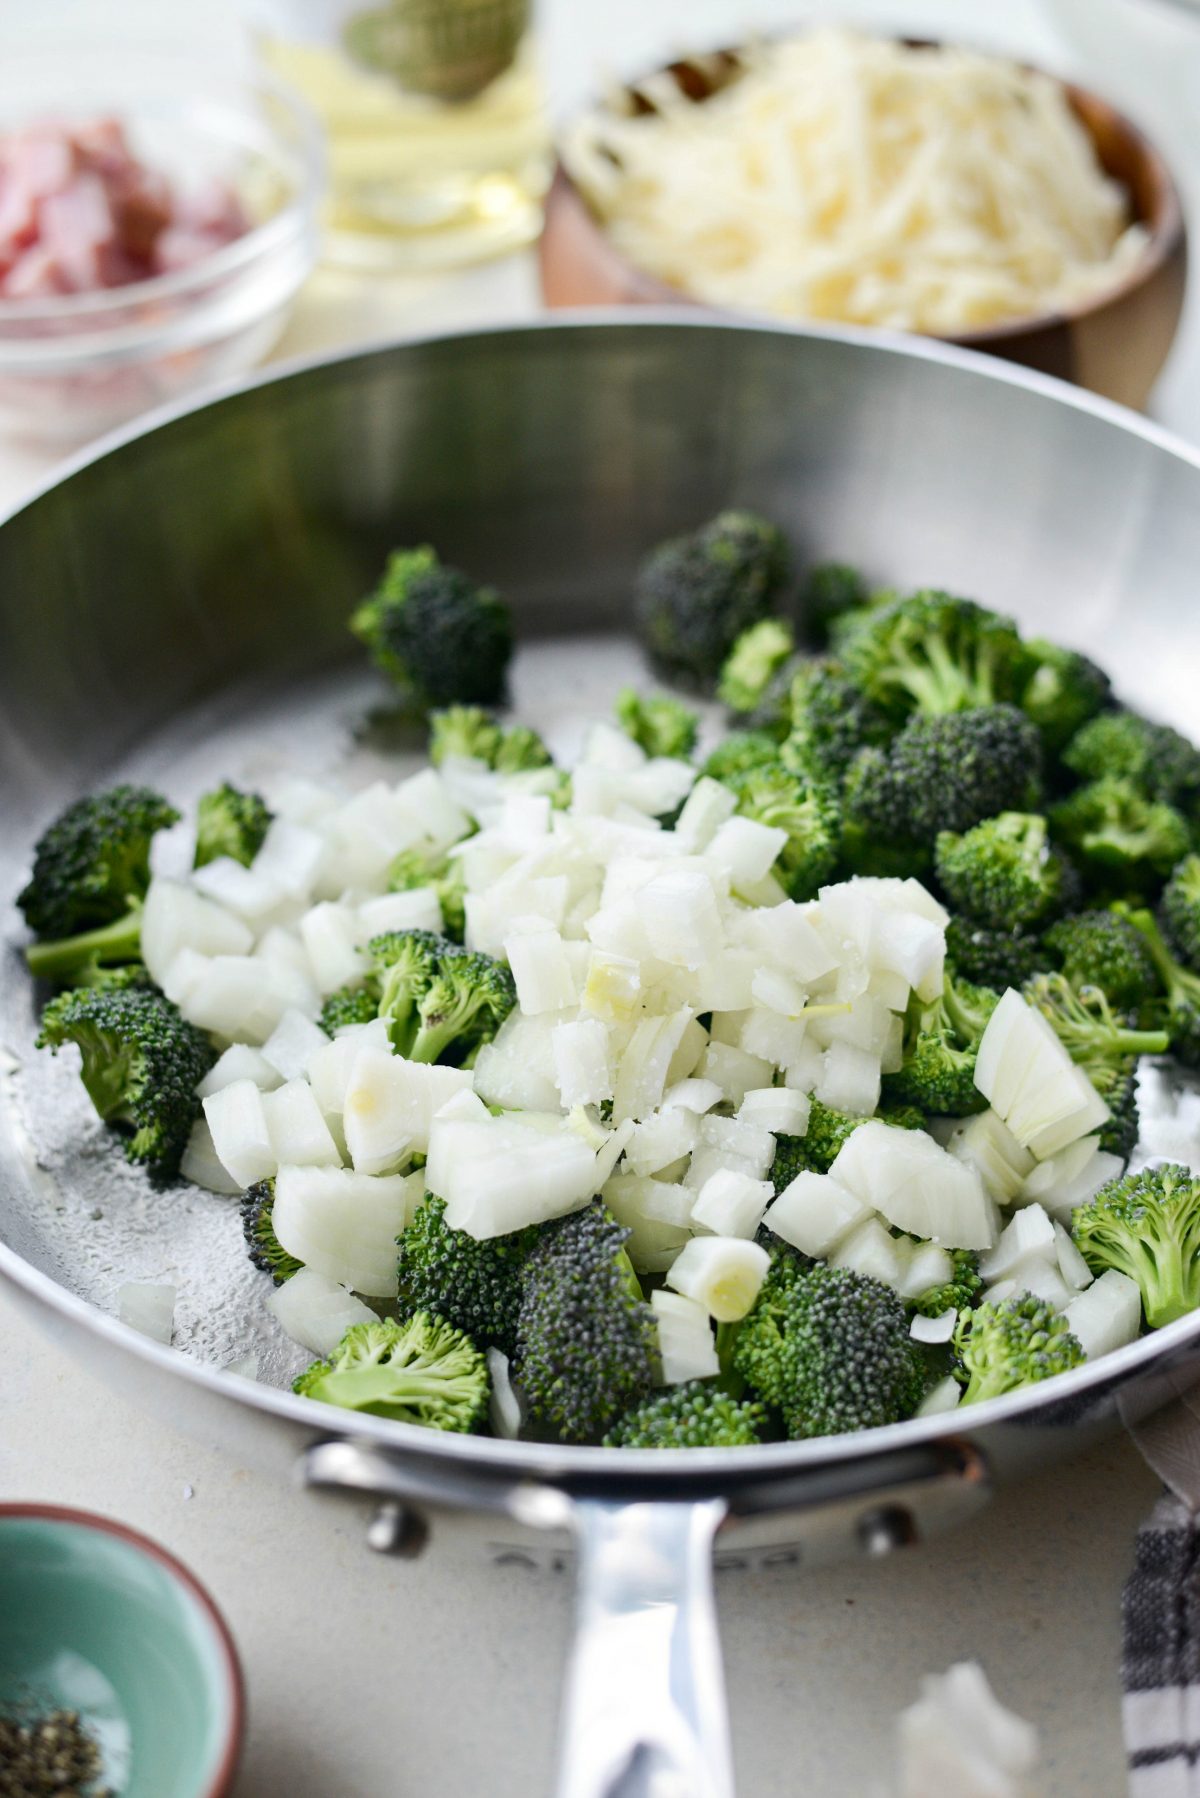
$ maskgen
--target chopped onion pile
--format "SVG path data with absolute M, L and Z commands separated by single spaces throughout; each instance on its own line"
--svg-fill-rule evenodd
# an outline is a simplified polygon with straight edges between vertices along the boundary
M 772 1235 L 808 1255 L 875 1277 L 909 1301 L 954 1279 L 953 1249 L 979 1252 L 986 1298 L 1031 1290 L 1065 1312 L 1090 1355 L 1133 1338 L 1139 1310 L 1122 1275 L 1094 1281 L 1067 1232 L 1071 1211 L 1120 1169 L 1097 1145 L 1106 1109 L 1041 1016 L 1010 990 L 991 1017 L 978 1056 L 978 1085 L 990 1108 L 924 1132 L 875 1118 L 883 1077 L 900 1067 L 902 1016 L 913 994 L 932 1001 L 943 987 L 946 911 L 916 880 L 856 879 L 824 888 L 812 903 L 790 902 L 772 876 L 785 836 L 734 815 L 732 793 L 683 761 L 651 756 L 604 723 L 591 730 L 566 809 L 551 804 L 556 769 L 505 775 L 454 756 L 393 786 L 381 780 L 353 795 L 291 778 L 269 796 L 275 818 L 251 866 L 216 860 L 193 874 L 156 872 L 144 906 L 143 949 L 147 967 L 188 1018 L 227 1045 L 199 1088 L 204 1110 L 186 1154 L 187 1177 L 220 1193 L 275 1179 L 273 1225 L 282 1249 L 304 1265 L 268 1302 L 284 1331 L 319 1355 L 397 1291 L 395 1242 L 429 1191 L 445 1200 L 447 1224 L 484 1240 L 567 1215 L 600 1194 L 625 1229 L 634 1270 L 662 1288 L 651 1293 L 666 1384 L 715 1374 L 714 1326 L 746 1316 L 764 1278 Z M 346 1026 L 330 1040 L 315 1022 L 324 996 L 364 974 L 366 943 L 382 929 L 443 926 L 435 891 L 388 893 L 388 866 L 404 850 L 450 854 L 462 864 L 467 945 L 508 959 L 518 1004 L 468 1069 L 415 1063 L 393 1053 L 383 1021 Z M 804 1137 L 814 1099 L 860 1119 L 826 1174 L 803 1172 L 775 1194 L 777 1137 Z M 955 1308 L 913 1321 L 916 1340 L 944 1344 L 956 1326 Z M 944 1382 L 926 1397 L 925 1414 L 957 1403 L 957 1388 Z M 512 1401 L 498 1394 L 498 1427 L 517 1428 Z

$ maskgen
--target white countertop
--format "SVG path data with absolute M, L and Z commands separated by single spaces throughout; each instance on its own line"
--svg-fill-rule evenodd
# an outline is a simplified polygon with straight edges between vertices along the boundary
M 80 1505 L 117 1516 L 160 1540 L 193 1567 L 224 1609 L 243 1653 L 251 1715 L 239 1798 L 531 1798 L 549 1789 L 555 1707 L 570 1618 L 569 1577 L 467 1560 L 433 1542 L 415 1563 L 381 1559 L 364 1546 L 358 1510 L 316 1500 L 240 1466 L 217 1448 L 163 1432 L 32 1330 L 0 1292 L 0 1496 Z M 1043 1730 L 1045 1791 L 1059 1798 L 1116 1798 L 1126 1789 L 1119 1723 L 1119 1600 L 1137 1526 L 1158 1490 L 1132 1445 L 1122 1439 L 1001 1495 L 975 1522 L 925 1549 L 821 1572 L 721 1573 L 718 1591 L 742 1798 L 850 1798 L 886 1773 L 891 1717 L 915 1696 L 920 1675 L 969 1656 L 981 1659 L 1000 1697 Z M 522 256 L 453 277 L 362 283 L 325 271 L 312 282 L 280 348 L 281 356 L 435 327 L 529 318 L 538 306 L 532 256 Z M 745 0 L 606 0 L 603 7 L 551 0 L 546 33 L 553 89 L 560 110 L 585 88 L 598 58 L 619 42 L 624 66 L 644 64 L 673 41 L 729 41 L 756 26 L 816 9 Z M 975 36 L 1066 70 L 1080 65 L 1033 0 L 1011 0 L 1006 9 L 978 9 Z M 1196 285 L 1178 347 L 1154 400 L 1156 417 L 1200 440 L 1200 283 Z M 935 32 L 951 21 L 968 36 L 962 0 L 862 1 L 852 15 Z M 0 446 L 0 511 L 47 471 L 48 459 Z M 1176 122 L 1159 120 L 1187 189 L 1200 194 L 1200 148 Z M 1094 0 L 1105 15 L 1134 0 Z

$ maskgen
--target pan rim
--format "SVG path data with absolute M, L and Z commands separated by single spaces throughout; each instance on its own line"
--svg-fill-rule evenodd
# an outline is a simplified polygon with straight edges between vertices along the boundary
M 54 1281 L 0 1240 L 0 1276 L 34 1301 L 162 1373 L 180 1374 L 214 1397 L 229 1399 L 321 1437 L 350 1437 L 442 1471 L 447 1478 L 481 1476 L 495 1482 L 539 1480 L 549 1486 L 618 1473 L 643 1490 L 686 1487 L 689 1477 L 723 1481 L 731 1490 L 927 1447 L 948 1447 L 992 1425 L 1037 1423 L 1037 1415 L 1129 1379 L 1200 1345 L 1200 1310 L 1091 1363 L 1036 1386 L 960 1410 L 839 1436 L 726 1450 L 618 1450 L 455 1436 L 364 1414 L 340 1419 L 315 1401 L 235 1376 L 145 1337 Z M 196 398 L 163 406 L 77 452 L 0 515 L 0 528 L 87 468 L 141 439 L 202 411 L 301 376 L 408 349 L 567 332 L 587 338 L 601 328 L 647 335 L 664 329 L 823 341 L 953 368 L 1091 416 L 1200 472 L 1200 448 L 1129 409 L 1051 377 L 942 341 L 852 326 L 780 325 L 709 315 L 697 308 L 590 308 L 495 326 L 472 326 L 384 337 L 370 343 L 289 358 L 247 379 L 229 381 Z

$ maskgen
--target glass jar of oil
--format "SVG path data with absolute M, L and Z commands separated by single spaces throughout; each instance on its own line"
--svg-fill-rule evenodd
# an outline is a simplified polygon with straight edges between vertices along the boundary
M 260 48 L 268 64 L 307 98 L 327 129 L 331 185 L 327 217 L 327 256 L 344 265 L 434 269 L 480 259 L 529 243 L 538 233 L 550 169 L 549 133 L 532 29 L 531 0 L 349 0 L 263 0 L 257 14 Z

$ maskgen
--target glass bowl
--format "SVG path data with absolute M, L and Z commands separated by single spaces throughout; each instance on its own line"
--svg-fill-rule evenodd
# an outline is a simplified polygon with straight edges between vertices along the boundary
M 47 120 L 69 126 L 107 117 L 120 120 L 133 154 L 183 191 L 218 180 L 234 190 L 252 223 L 248 232 L 185 268 L 115 288 L 25 300 L 0 299 L 0 430 L 63 448 L 114 427 L 151 407 L 243 372 L 267 354 L 282 331 L 294 298 L 315 262 L 318 243 L 317 209 L 324 179 L 320 128 L 301 100 L 271 77 L 134 46 L 84 46 L 75 40 L 66 71 L 61 53 L 6 57 L 0 79 L 0 132 Z

